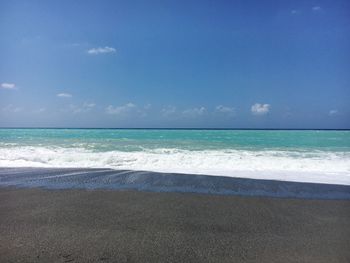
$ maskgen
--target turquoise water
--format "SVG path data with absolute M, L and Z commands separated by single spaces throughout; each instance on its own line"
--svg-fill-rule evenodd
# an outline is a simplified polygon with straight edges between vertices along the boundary
M 319 175 L 335 180 L 335 178 L 347 181 L 350 176 L 350 131 L 286 130 L 173 130 L 127 129 L 0 129 L 0 166 L 55 167 L 90 167 L 191 173 L 231 176 L 251 174 L 281 174 L 288 177 L 292 173 Z
M 136 151 L 141 149 L 174 148 L 190 150 L 225 149 L 249 149 L 253 150 L 280 149 L 313 150 L 336 151 L 350 151 L 350 131 L 346 131 L 284 130 L 171 130 L 129 129 L 30 129 L 0 129 L 0 142 L 2 146 L 11 144 L 16 145 L 34 146 L 39 145 L 75 147 L 77 145 L 82 145 L 99 150 L 107 151 L 111 150 Z

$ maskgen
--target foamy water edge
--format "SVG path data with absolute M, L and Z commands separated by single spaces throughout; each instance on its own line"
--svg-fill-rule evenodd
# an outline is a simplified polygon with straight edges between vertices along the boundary
M 335 152 L 315 151 L 311 152 L 266 150 L 262 151 L 234 150 L 214 150 L 192 151 L 180 149 L 156 149 L 130 152 L 120 151 L 95 151 L 83 148 L 28 146 L 0 148 L 0 167 L 35 167 L 58 168 L 109 168 L 119 170 L 128 170 L 188 174 L 203 174 L 208 175 L 260 179 L 267 179 L 285 181 L 350 185 L 350 152 Z

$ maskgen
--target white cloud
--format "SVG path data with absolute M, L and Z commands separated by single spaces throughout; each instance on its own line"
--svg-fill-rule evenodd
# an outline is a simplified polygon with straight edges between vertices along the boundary
M 168 106 L 162 109 L 161 112 L 162 116 L 164 117 L 168 117 L 174 115 L 176 112 L 176 107 L 169 105 L 171 106 Z
M 235 109 L 233 107 L 229 107 L 221 105 L 219 105 L 215 108 L 215 112 L 216 112 L 232 116 L 233 115 L 235 114 Z
M 319 6 L 315 6 L 311 8 L 313 9 L 312 10 L 317 12 L 318 11 L 322 10 L 321 9 L 321 7 Z
M 251 110 L 252 114 L 257 115 L 263 115 L 267 114 L 270 110 L 270 104 L 263 104 L 257 103 L 251 106 Z
M 64 98 L 70 98 L 73 96 L 71 94 L 67 93 L 60 93 L 56 95 L 57 97 Z
M 122 116 L 128 115 L 128 114 L 136 111 L 137 110 L 137 106 L 134 104 L 130 102 L 126 104 L 121 106 L 115 106 L 109 105 L 105 110 L 107 114 Z
M 187 109 L 182 112 L 185 117 L 189 117 L 193 118 L 196 117 L 201 116 L 206 113 L 206 108 L 204 107 L 201 107 L 197 108 L 193 108 Z
M 87 53 L 93 55 L 103 54 L 110 53 L 115 53 L 116 51 L 116 49 L 112 47 L 104 46 L 106 47 L 101 47 L 93 48 L 88 50 Z
M 330 110 L 328 114 L 330 115 L 328 116 L 333 116 L 338 115 L 339 111 L 338 113 L 338 110 L 334 109 L 332 110 Z
M 167 117 L 178 118 L 184 117 L 187 118 L 193 118 L 201 116 L 205 114 L 206 112 L 206 108 L 204 107 L 192 108 L 186 109 L 182 111 L 178 111 L 176 107 L 171 105 L 164 107 L 161 111 L 161 115 L 164 117 L 169 118 Z
M 16 85 L 13 83 L 1 83 L 0 87 L 4 89 L 16 89 Z
M 95 103 L 91 102 L 85 102 L 81 105 L 78 105 L 70 104 L 68 110 L 74 113 L 84 113 L 88 112 L 93 109 L 96 105 Z
M 86 102 L 82 105 L 85 107 L 92 108 L 96 106 L 96 104 L 92 102 L 88 103 L 90 102 Z
M 17 107 L 11 104 L 10 104 L 5 107 L 3 109 L 4 112 L 8 112 L 17 113 L 22 111 L 22 108 L 21 107 Z

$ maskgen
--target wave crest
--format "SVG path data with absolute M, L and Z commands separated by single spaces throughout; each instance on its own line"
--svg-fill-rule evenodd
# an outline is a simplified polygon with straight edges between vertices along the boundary
M 112 151 L 98 152 L 84 148 L 18 146 L 0 149 L 0 167 L 62 167 L 103 168 L 153 171 L 158 172 L 186 173 L 255 178 L 313 182 L 337 183 L 350 184 L 350 152 L 332 152 L 314 151 L 308 152 L 267 150 L 263 151 L 233 150 L 214 150 L 192 151 L 188 150 L 163 148 L 129 152 L 123 151 Z

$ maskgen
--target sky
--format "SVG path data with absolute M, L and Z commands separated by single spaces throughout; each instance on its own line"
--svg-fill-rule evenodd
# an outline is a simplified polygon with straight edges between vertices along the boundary
M 215 128 L 350 128 L 350 0 L 309 1 L 262 1 L 258 0 L 226 1 L 165 1 L 110 1 L 102 0 L 96 1 L 0 0 L 0 127 L 80 127 Z

